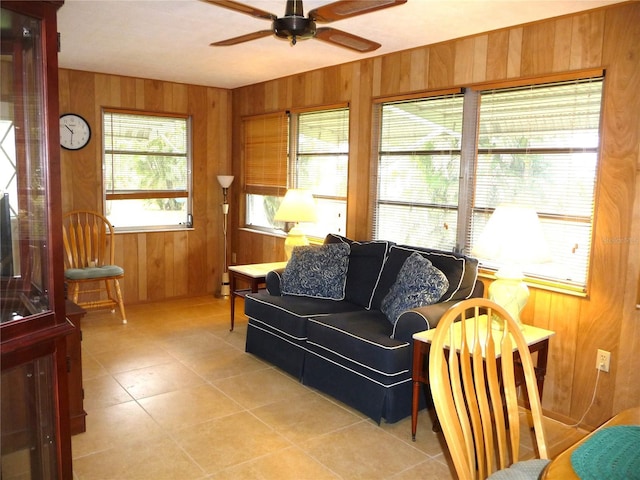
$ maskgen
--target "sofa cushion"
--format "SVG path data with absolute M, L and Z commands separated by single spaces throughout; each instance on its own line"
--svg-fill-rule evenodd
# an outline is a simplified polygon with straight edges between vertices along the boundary
M 400 245 L 392 245 L 378 282 L 376 286 L 372 303 L 372 308 L 380 309 L 383 300 L 393 285 L 404 262 L 412 253 L 416 252 L 431 261 L 434 267 L 444 273 L 449 282 L 449 287 L 439 301 L 460 300 L 466 298 L 471 295 L 477 278 L 477 260 L 460 254 Z
M 358 242 L 336 234 L 329 234 L 325 239 L 325 244 L 342 243 L 350 245 L 349 264 L 347 275 L 344 299 L 370 310 L 373 298 L 374 288 L 379 279 L 387 254 L 392 243 L 387 241 L 376 241 Z
M 396 280 L 382 302 L 381 309 L 393 326 L 403 312 L 414 308 L 436 303 L 448 289 L 449 285 L 447 278 L 441 271 L 434 267 L 430 261 L 415 251 L 405 261 L 399 272 Z
M 294 248 L 291 258 L 288 262 L 282 274 L 282 295 L 295 295 L 336 300 L 341 300 L 345 298 L 345 289 L 350 249 L 349 245 L 340 243 L 315 246 L 303 246 Z
M 309 316 L 321 316 L 363 309 L 359 306 L 345 301 L 337 302 L 330 299 L 322 299 L 303 296 L 275 296 L 265 292 L 247 294 L 245 298 L 245 315 L 256 324 L 277 332 L 290 340 L 297 341 L 306 340 L 307 332 L 307 321 Z
M 361 375 L 365 375 L 383 384 L 389 385 L 410 378 L 411 354 L 410 344 L 391 338 L 392 327 L 382 312 L 374 310 L 362 310 L 309 318 L 307 329 L 307 344 L 312 352 L 329 360 L 340 364 Z

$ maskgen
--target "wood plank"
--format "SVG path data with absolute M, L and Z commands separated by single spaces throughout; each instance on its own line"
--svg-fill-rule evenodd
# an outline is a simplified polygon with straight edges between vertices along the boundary
M 487 48 L 486 77 L 488 81 L 505 78 L 507 75 L 507 64 L 509 48 L 509 30 L 499 30 L 499 31 L 488 33 Z
M 428 77 L 428 89 L 436 89 L 454 85 L 455 55 L 455 45 L 452 43 L 445 43 L 436 45 L 430 49 L 430 65 Z
M 559 72 L 569 70 L 571 63 L 572 35 L 573 18 L 569 17 L 558 19 L 556 26 L 553 49 L 553 72 Z
M 468 84 L 473 83 L 473 71 L 476 58 L 474 54 L 475 41 L 475 37 L 466 37 L 455 42 L 455 56 L 454 79 L 453 83 L 457 85 Z
M 522 55 L 521 67 L 522 65 L 521 75 L 527 77 L 551 73 L 553 70 L 553 56 L 549 53 L 554 51 L 554 41 L 555 37 L 556 23 L 549 21 L 527 25 L 523 30 Z
M 523 28 L 509 29 L 509 37 L 507 57 L 507 78 L 515 78 L 521 76 L 522 66 L 523 31 Z
M 570 62 L 569 69 L 578 69 L 596 67 L 602 65 L 602 51 L 605 15 L 605 10 L 598 10 L 587 14 L 576 16 L 572 18 L 572 33 L 571 50 L 569 56 Z

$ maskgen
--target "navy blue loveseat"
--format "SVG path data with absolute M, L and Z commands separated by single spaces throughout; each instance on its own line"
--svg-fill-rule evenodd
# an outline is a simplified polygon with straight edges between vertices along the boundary
M 443 313 L 455 302 L 474 296 L 483 296 L 483 285 L 477 278 L 477 259 L 453 253 L 399 245 L 385 241 L 357 242 L 332 233 L 325 240 L 325 244 L 347 244 L 347 269 L 342 298 L 323 298 L 302 294 L 286 294 L 283 290 L 284 270 L 270 272 L 266 277 L 267 291 L 246 295 L 245 314 L 249 317 L 245 351 L 258 356 L 294 376 L 307 385 L 326 393 L 360 411 L 379 423 L 383 417 L 390 424 L 411 414 L 412 388 L 411 377 L 413 334 L 436 326 Z M 401 312 L 393 324 L 384 312 L 385 299 L 396 283 L 405 263 L 414 252 L 427 260 L 447 277 L 446 291 L 435 303 Z

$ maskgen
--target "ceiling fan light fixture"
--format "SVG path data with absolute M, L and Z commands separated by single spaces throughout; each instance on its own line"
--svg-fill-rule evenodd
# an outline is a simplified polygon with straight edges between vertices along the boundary
M 273 21 L 273 32 L 277 37 L 289 39 L 295 37 L 299 39 L 310 38 L 315 35 L 316 27 L 315 23 L 312 19 L 298 16 L 281 17 Z

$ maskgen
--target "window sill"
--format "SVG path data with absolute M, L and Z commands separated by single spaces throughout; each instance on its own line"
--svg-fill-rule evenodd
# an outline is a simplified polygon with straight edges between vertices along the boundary
M 523 281 L 528 287 L 563 294 L 570 295 L 582 298 L 587 298 L 588 294 L 582 288 L 548 280 L 537 279 L 528 277 L 524 277 Z M 496 279 L 495 275 L 495 271 L 484 268 L 479 268 L 478 273 L 478 277 L 483 279 L 492 281 Z
M 286 238 L 286 232 L 279 230 L 272 229 L 274 230 L 263 228 L 265 229 L 248 226 L 240 227 L 239 230 L 242 231 L 255 234 L 270 236 L 282 238 Z
M 274 230 L 257 228 L 253 228 L 249 226 L 239 228 L 239 230 L 249 233 L 270 236 L 279 238 L 286 239 L 287 233 L 281 230 Z M 309 243 L 313 245 L 320 245 L 324 243 L 324 238 L 314 237 L 308 236 Z
M 160 233 L 184 231 L 193 231 L 196 229 L 193 227 L 188 227 L 176 226 L 174 227 L 158 227 L 156 228 L 152 227 L 130 228 L 119 228 L 115 227 L 115 234 L 133 234 Z

